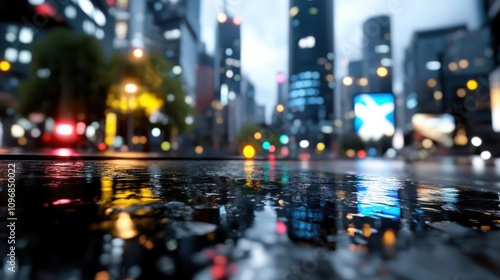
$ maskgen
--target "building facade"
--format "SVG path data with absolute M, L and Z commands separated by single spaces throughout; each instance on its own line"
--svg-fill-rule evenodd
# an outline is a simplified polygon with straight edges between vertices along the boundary
M 334 89 L 335 85 L 333 71 L 334 66 L 333 29 L 333 1 L 329 0 L 323 1 L 290 0 L 289 35 L 289 64 L 288 97 L 286 108 L 288 121 L 292 124 L 291 133 L 297 136 L 297 140 L 307 139 L 314 144 L 321 141 L 329 143 L 328 136 L 321 132 L 322 127 L 327 126 L 332 128 L 334 116 Z

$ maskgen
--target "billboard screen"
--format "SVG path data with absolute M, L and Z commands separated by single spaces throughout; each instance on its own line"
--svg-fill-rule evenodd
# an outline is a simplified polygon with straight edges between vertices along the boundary
M 354 100 L 354 111 L 355 115 L 354 122 L 354 129 L 364 141 L 378 141 L 384 136 L 393 136 L 395 129 L 395 96 L 391 93 L 364 93 L 355 95 Z

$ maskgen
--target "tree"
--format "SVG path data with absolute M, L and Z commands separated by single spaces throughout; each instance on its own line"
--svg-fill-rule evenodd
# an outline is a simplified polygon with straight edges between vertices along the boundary
M 192 126 L 185 121 L 190 115 L 194 121 L 195 113 L 193 99 L 191 105 L 186 103 L 186 94 L 182 88 L 182 82 L 173 72 L 172 64 L 163 57 L 160 53 L 153 52 L 140 57 L 135 57 L 130 54 L 115 54 L 112 59 L 109 66 L 110 72 L 110 77 L 114 84 L 109 89 L 106 103 L 108 109 L 124 114 L 133 112 L 135 121 L 135 130 L 147 128 L 153 125 L 157 127 L 161 127 L 168 131 L 177 131 L 181 133 L 186 131 Z M 126 92 L 125 88 L 127 84 L 132 84 L 137 87 L 137 91 L 131 94 Z M 149 120 L 153 116 L 156 120 L 156 124 L 151 124 Z
M 55 119 L 67 118 L 71 120 L 79 120 L 88 122 L 102 119 L 104 113 L 107 88 L 109 84 L 109 80 L 106 75 L 106 64 L 103 52 L 97 40 L 93 37 L 76 33 L 68 29 L 56 28 L 49 31 L 43 39 L 33 44 L 29 76 L 19 85 L 20 101 L 18 111 L 21 115 L 26 116 L 33 112 L 40 112 Z

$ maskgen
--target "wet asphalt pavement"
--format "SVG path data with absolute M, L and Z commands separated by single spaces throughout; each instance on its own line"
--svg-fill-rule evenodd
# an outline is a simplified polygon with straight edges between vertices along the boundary
M 408 166 L 380 161 L 343 163 L 265 161 L 74 160 L 17 160 L 15 164 L 15 212 L 12 216 L 7 203 L 9 198 L 8 175 L 2 176 L 0 188 L 0 222 L 2 269 L 2 279 L 275 279 L 500 279 L 500 187 L 494 170 L 429 164 Z M 11 248 L 7 241 L 15 232 L 15 262 L 8 264 L 12 259 Z M 8 227 L 13 221 L 16 228 Z

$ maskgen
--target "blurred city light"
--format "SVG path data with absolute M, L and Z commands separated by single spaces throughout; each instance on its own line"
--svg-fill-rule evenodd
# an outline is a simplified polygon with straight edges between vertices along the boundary
M 260 140 L 262 137 L 261 133 L 260 132 L 256 132 L 254 133 L 254 137 L 256 140 Z
M 429 149 L 433 147 L 433 143 L 432 140 L 426 138 L 426 140 L 425 138 L 422 142 L 422 147 L 426 149 Z
M 169 151 L 171 149 L 171 145 L 169 141 L 165 141 L 161 143 L 161 149 L 164 151 Z
M 480 157 L 484 160 L 488 160 L 490 159 L 492 155 L 491 152 L 487 151 L 483 151 L 482 153 L 481 151 Z
M 127 83 L 129 84 L 126 84 L 124 88 L 126 92 L 132 94 L 130 93 L 134 93 L 136 92 L 138 88 L 136 87 L 138 86 L 132 83 Z
M 474 137 L 472 137 L 471 142 L 472 145 L 476 147 L 477 147 L 481 146 L 482 142 L 481 138 L 480 138 L 476 136 Z
M 353 149 L 348 149 L 346 152 L 346 156 L 349 158 L 351 158 L 355 157 L 356 153 Z
M 263 141 L 262 147 L 264 150 L 268 150 L 269 149 L 271 145 L 270 142 L 266 141 L 264 143 Z
M 133 50 L 133 56 L 137 58 L 142 58 L 144 54 L 144 51 L 142 49 L 138 48 L 137 48 Z
M 472 80 L 468 80 L 466 86 L 467 84 L 467 88 L 472 91 L 477 89 L 478 87 L 478 82 L 476 80 L 470 79 Z
M 287 147 L 282 147 L 281 150 L 281 154 L 286 157 L 287 156 L 289 155 L 289 148 Z
M 307 140 L 302 140 L 299 142 L 299 146 L 302 148 L 308 148 L 309 146 L 309 141 Z
M 0 71 L 9 71 L 11 67 L 11 64 L 7 61 L 3 60 L 1 61 L 0 62 Z
M 320 152 L 321 152 L 325 150 L 326 145 L 324 143 L 320 142 L 318 144 L 317 142 L 316 149 Z
M 195 147 L 195 153 L 199 155 L 200 154 L 202 154 L 204 150 L 202 146 L 199 145 Z
M 283 73 L 278 73 L 276 78 L 276 82 L 279 84 L 283 84 L 286 80 L 286 75 Z
M 388 69 L 385 67 L 382 66 L 377 68 L 376 72 L 379 77 L 383 77 L 382 78 L 387 76 L 388 74 Z
M 25 133 L 25 129 L 21 126 L 17 124 L 13 124 L 11 127 L 11 135 L 16 138 L 23 137 Z
M 151 135 L 154 137 L 159 137 L 161 134 L 161 130 L 158 128 L 156 127 L 151 130 Z
M 256 152 L 255 148 L 251 145 L 245 145 L 243 148 L 242 152 L 244 157 L 247 159 L 251 159 L 255 157 L 256 153 Z
M 357 157 L 361 159 L 366 158 L 367 154 L 365 150 L 359 150 L 357 153 Z
M 242 24 L 240 23 L 242 22 L 240 17 L 234 17 L 233 20 L 233 24 L 238 25 Z
M 69 136 L 73 134 L 74 133 L 74 129 L 73 125 L 64 123 L 60 123 L 55 126 L 55 133 L 61 136 Z
M 276 107 L 276 111 L 281 113 L 282 112 L 284 111 L 284 106 L 282 104 L 278 104 Z
M 345 77 L 344 77 L 342 81 L 345 86 L 349 86 L 353 84 L 353 80 L 352 77 L 347 76 Z
M 281 144 L 284 144 L 285 145 L 289 143 L 289 139 L 288 135 L 284 134 L 282 135 L 281 135 L 279 140 Z
M 226 22 L 228 17 L 227 16 L 225 13 L 220 13 L 217 17 L 217 19 L 219 23 L 223 23 Z
M 276 151 L 276 147 L 273 145 L 271 145 L 268 150 L 269 152 L 274 153 Z

